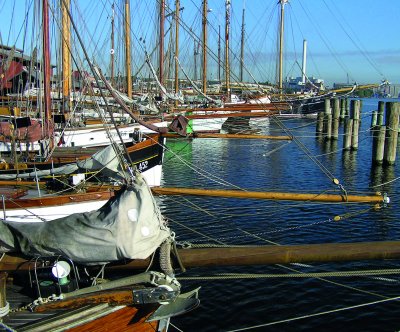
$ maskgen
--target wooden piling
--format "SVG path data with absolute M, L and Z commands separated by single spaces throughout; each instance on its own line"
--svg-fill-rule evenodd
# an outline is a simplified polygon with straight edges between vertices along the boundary
M 317 117 L 316 132 L 316 136 L 320 136 L 321 135 L 323 131 L 324 121 L 324 113 L 320 112 L 318 112 Z
M 378 110 L 377 125 L 379 126 L 383 126 L 384 124 L 384 116 L 385 106 L 385 102 L 381 101 L 379 101 L 378 104 Z
M 325 139 L 330 140 L 332 135 L 332 119 L 331 102 L 329 98 L 325 99 L 324 117 L 323 134 L 325 138 Z
M 396 160 L 396 154 L 398 137 L 399 129 L 399 121 L 400 103 L 388 102 L 386 104 L 386 133 L 384 155 L 384 163 L 388 165 L 394 165 Z
M 358 148 L 359 133 L 360 121 L 360 107 L 361 105 L 360 100 L 352 100 L 351 103 L 351 109 L 350 107 L 351 113 L 351 117 L 353 120 L 353 126 L 351 138 L 351 147 L 353 150 L 357 150 Z
M 348 98 L 346 98 L 345 101 L 345 116 L 348 117 L 350 116 L 350 102 Z
M 373 163 L 377 165 L 382 165 L 384 157 L 385 138 L 386 132 L 386 126 L 376 126 L 374 127 L 373 128 L 373 142 L 372 159 Z
M 371 121 L 371 128 L 373 129 L 377 126 L 378 112 L 379 111 L 374 111 L 372 112 Z
M 344 121 L 346 114 L 346 100 L 345 98 L 341 98 L 340 101 L 340 120 L 343 121 Z
M 333 107 L 332 126 L 332 139 L 334 140 L 338 140 L 339 132 L 340 111 L 340 101 L 338 98 L 334 98 L 333 101 Z
M 325 114 L 324 117 L 324 132 L 325 138 L 326 140 L 330 140 L 332 137 L 332 114 Z
M 352 137 L 353 123 L 353 119 L 348 118 L 346 120 L 345 118 L 344 129 L 343 150 L 350 150 L 351 148 Z

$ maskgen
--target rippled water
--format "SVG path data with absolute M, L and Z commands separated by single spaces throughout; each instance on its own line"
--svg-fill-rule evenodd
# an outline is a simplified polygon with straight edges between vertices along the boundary
M 164 163 L 163 187 L 183 187 L 257 190 L 262 191 L 286 191 L 304 193 L 340 193 L 337 186 L 332 184 L 332 177 L 337 178 L 349 194 L 367 194 L 378 191 L 387 192 L 391 199 L 389 207 L 377 211 L 367 204 L 329 204 L 298 202 L 280 202 L 255 200 L 178 196 L 161 197 L 162 212 L 170 221 L 171 228 L 176 231 L 179 241 L 188 241 L 195 244 L 209 243 L 218 244 L 294 244 L 398 240 L 400 233 L 399 217 L 400 213 L 399 164 L 389 168 L 371 167 L 372 140 L 370 131 L 371 111 L 377 109 L 378 99 L 364 99 L 358 151 L 342 151 L 342 137 L 335 143 L 315 138 L 315 119 L 287 119 L 281 121 L 304 145 L 303 150 L 294 142 L 263 140 L 230 140 L 216 139 L 170 140 L 166 143 L 169 149 Z M 394 331 L 400 329 L 398 304 L 394 301 L 363 306 L 349 310 L 337 310 L 397 296 L 400 292 L 400 276 L 329 278 L 270 278 L 211 280 L 206 278 L 217 273 L 260 274 L 273 274 L 371 269 L 399 268 L 399 260 L 344 263 L 321 263 L 306 265 L 284 265 L 219 268 L 199 268 L 191 269 L 178 277 L 201 276 L 201 280 L 181 280 L 185 291 L 200 286 L 201 307 L 190 313 L 173 319 L 170 331 L 226 331 L 247 329 L 254 331 L 294 331 L 309 330 L 332 331 L 340 329 L 346 331 Z M 283 135 L 282 124 L 272 120 L 257 124 L 264 134 Z M 337 222 L 333 221 L 333 216 L 348 214 L 350 218 Z M 272 324 L 298 317 L 303 319 Z M 321 163 L 321 168 L 314 162 L 313 157 Z M 304 151 L 305 146 L 309 156 Z

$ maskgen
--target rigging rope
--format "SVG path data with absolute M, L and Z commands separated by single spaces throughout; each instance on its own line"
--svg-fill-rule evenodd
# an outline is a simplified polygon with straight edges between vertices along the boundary
M 382 275 L 400 275 L 400 269 L 385 269 L 381 270 L 364 270 L 342 271 L 316 272 L 310 272 L 306 273 L 304 272 L 281 274 L 274 273 L 268 274 L 263 273 L 251 274 L 227 273 L 220 273 L 210 276 L 195 276 L 179 277 L 178 280 L 219 280 L 242 279 L 254 279 L 283 278 L 287 279 L 292 278 L 315 278 L 338 277 L 360 277 Z
M 400 296 L 396 297 L 394 297 L 375 301 L 356 305 L 326 311 L 312 314 L 305 315 L 297 317 L 287 319 L 273 322 L 269 323 L 256 325 L 251 327 L 232 330 L 226 331 L 227 332 L 235 332 L 248 330 L 263 327 L 275 325 L 294 321 L 323 315 L 335 313 L 344 311 L 349 310 L 365 307 L 377 304 L 380 304 L 393 301 L 397 301 L 400 300 Z

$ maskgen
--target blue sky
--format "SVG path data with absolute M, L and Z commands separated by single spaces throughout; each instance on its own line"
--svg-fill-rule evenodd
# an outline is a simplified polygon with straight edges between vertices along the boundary
M 375 0 L 290 0 L 285 7 L 285 76 L 300 76 L 300 72 L 303 38 L 308 42 L 307 75 L 322 78 L 330 85 L 334 82 L 376 83 L 385 78 L 392 83 L 400 84 L 400 18 L 400 0 L 379 1 Z M 232 0 L 231 32 L 232 68 L 234 77 L 238 72 L 238 58 L 240 47 L 240 34 L 243 5 L 246 9 L 245 24 L 246 37 L 245 52 L 246 79 L 251 80 L 251 75 L 260 81 L 274 82 L 276 78 L 277 38 L 277 28 L 279 7 L 276 0 Z M 109 55 L 109 42 L 111 7 L 112 0 L 72 0 L 74 16 L 91 55 L 107 68 Z M 157 24 L 156 0 L 131 0 L 132 34 L 134 69 L 140 70 L 143 59 L 143 46 L 149 51 L 155 47 Z M 23 13 L 31 3 L 31 13 L 34 6 L 34 0 L 0 0 L 0 14 L 2 18 L 0 29 L 2 43 L 11 45 L 15 43 L 29 53 L 33 44 L 29 41 L 23 42 L 21 30 L 24 17 Z M 182 18 L 186 28 L 181 28 L 180 47 L 180 58 L 183 65 L 193 75 L 194 62 L 193 57 L 194 47 L 193 36 L 201 36 L 201 0 L 181 0 Z M 209 30 L 208 35 L 210 52 L 215 54 L 209 56 L 208 78 L 216 78 L 217 74 L 216 62 L 218 31 L 224 32 L 225 0 L 208 0 L 211 11 L 208 16 Z M 49 0 L 54 9 L 59 0 Z M 122 55 L 122 49 L 116 47 L 115 52 Z M 54 45 L 57 35 L 53 31 L 52 38 Z M 173 8 L 174 0 L 167 1 L 168 5 Z M 116 6 L 120 6 L 123 0 L 116 0 Z M 168 33 L 165 40 L 167 45 L 170 40 Z M 13 10 L 17 15 L 11 20 Z M 33 21 L 32 15 L 29 20 L 29 26 Z M 52 63 L 58 62 L 53 55 Z M 120 33 L 120 24 L 116 29 Z M 166 25 L 167 31 L 169 26 L 168 21 Z

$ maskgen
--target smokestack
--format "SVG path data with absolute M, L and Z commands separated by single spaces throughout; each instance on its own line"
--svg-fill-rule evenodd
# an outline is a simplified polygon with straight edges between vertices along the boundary
M 306 82 L 306 61 L 307 45 L 307 41 L 305 40 L 303 40 L 303 54 L 302 71 L 302 83 L 305 84 Z

